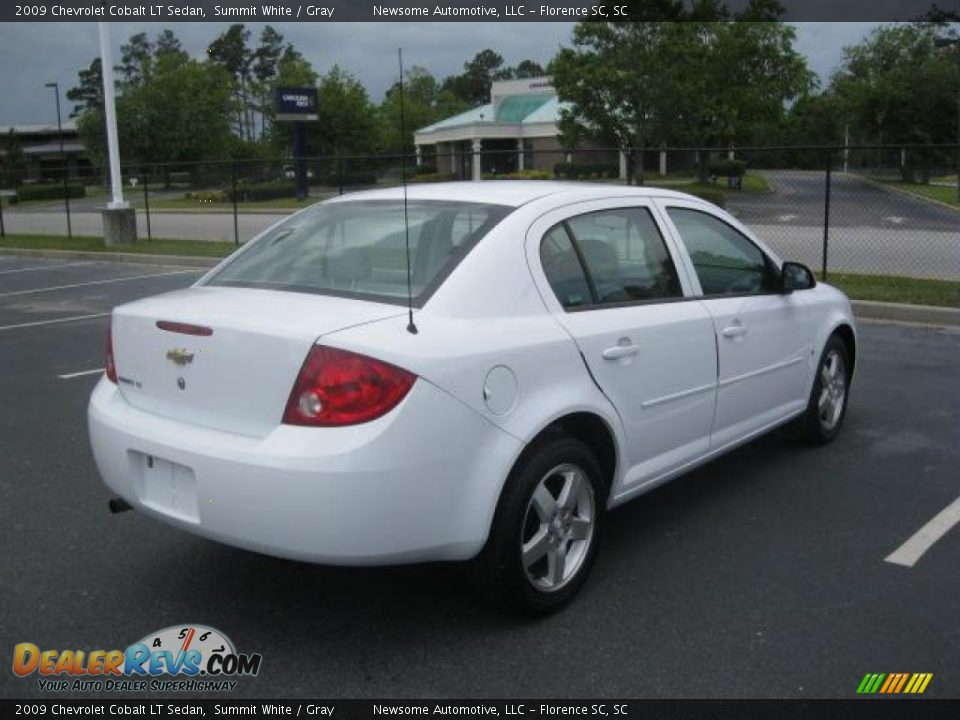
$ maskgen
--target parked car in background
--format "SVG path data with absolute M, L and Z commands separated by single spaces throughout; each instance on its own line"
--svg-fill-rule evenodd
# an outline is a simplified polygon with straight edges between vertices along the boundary
M 400 187 L 334 197 L 285 219 L 242 248 L 189 288 L 115 308 L 107 343 L 107 369 L 89 401 L 89 426 L 94 455 L 105 484 L 137 510 L 190 532 L 262 553 L 313 562 L 358 565 L 472 559 L 485 592 L 503 607 L 541 613 L 558 609 L 582 587 L 596 555 L 605 511 L 785 423 L 813 444 L 833 440 L 842 425 L 858 350 L 849 300 L 799 264 L 782 261 L 728 213 L 693 197 L 668 190 L 552 182 L 496 181 L 411 186 L 406 207 Z

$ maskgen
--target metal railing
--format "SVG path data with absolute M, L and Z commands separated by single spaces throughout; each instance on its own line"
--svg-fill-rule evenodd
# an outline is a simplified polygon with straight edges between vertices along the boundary
M 461 152 L 425 153 L 405 159 L 408 183 L 516 178 L 641 184 L 687 192 L 722 205 L 783 257 L 810 264 L 825 277 L 834 272 L 960 280 L 960 179 L 956 175 L 958 145 L 863 145 L 713 148 L 679 147 L 652 148 L 625 154 L 611 148 L 539 149 L 491 146 L 476 152 L 468 146 Z M 331 196 L 364 189 L 399 185 L 402 180 L 401 155 L 345 155 L 341 156 L 206 162 L 172 162 L 122 166 L 126 199 L 138 208 L 139 233 L 148 243 L 154 238 L 224 241 L 240 245 L 289 212 Z M 54 202 L 25 202 L 11 208 L 8 199 L 0 214 L 0 231 L 62 233 L 67 227 Z M 74 233 L 99 235 L 99 208 L 108 200 L 101 175 L 94 169 L 70 180 L 86 186 L 86 196 L 72 199 Z M 743 164 L 746 173 L 740 177 L 730 158 Z

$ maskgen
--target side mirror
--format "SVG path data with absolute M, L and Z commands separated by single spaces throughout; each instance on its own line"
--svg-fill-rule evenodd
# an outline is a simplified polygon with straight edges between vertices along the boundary
M 797 290 L 804 290 L 813 288 L 816 284 L 816 280 L 812 271 L 806 266 L 800 263 L 788 261 L 783 263 L 781 270 L 781 293 L 788 294 Z

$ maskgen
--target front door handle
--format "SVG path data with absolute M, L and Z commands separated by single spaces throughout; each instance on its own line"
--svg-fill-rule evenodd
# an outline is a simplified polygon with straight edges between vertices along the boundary
M 727 327 L 722 330 L 722 336 L 729 338 L 735 338 L 743 336 L 747 333 L 747 328 L 741 322 L 733 322 L 735 323 Z
M 614 360 L 635 355 L 639 353 L 640 347 L 634 344 L 627 344 L 625 345 L 618 345 L 604 349 L 602 353 L 603 358 L 607 360 Z

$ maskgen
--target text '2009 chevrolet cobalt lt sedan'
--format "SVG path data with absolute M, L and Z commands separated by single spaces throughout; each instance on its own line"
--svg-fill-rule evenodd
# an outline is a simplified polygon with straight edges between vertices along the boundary
M 90 398 L 89 425 L 95 459 L 105 483 L 132 507 L 185 530 L 254 551 L 320 563 L 377 564 L 474 559 L 485 590 L 502 605 L 543 613 L 560 607 L 582 586 L 596 553 L 604 511 L 769 430 L 787 423 L 811 442 L 830 441 L 843 421 L 856 352 L 854 323 L 848 299 L 797 263 L 783 262 L 726 212 L 695 198 L 666 190 L 559 183 L 495 181 L 411 186 L 406 208 L 401 188 L 357 193 L 321 203 L 279 222 L 186 289 L 120 306 L 112 314 L 105 375 Z

